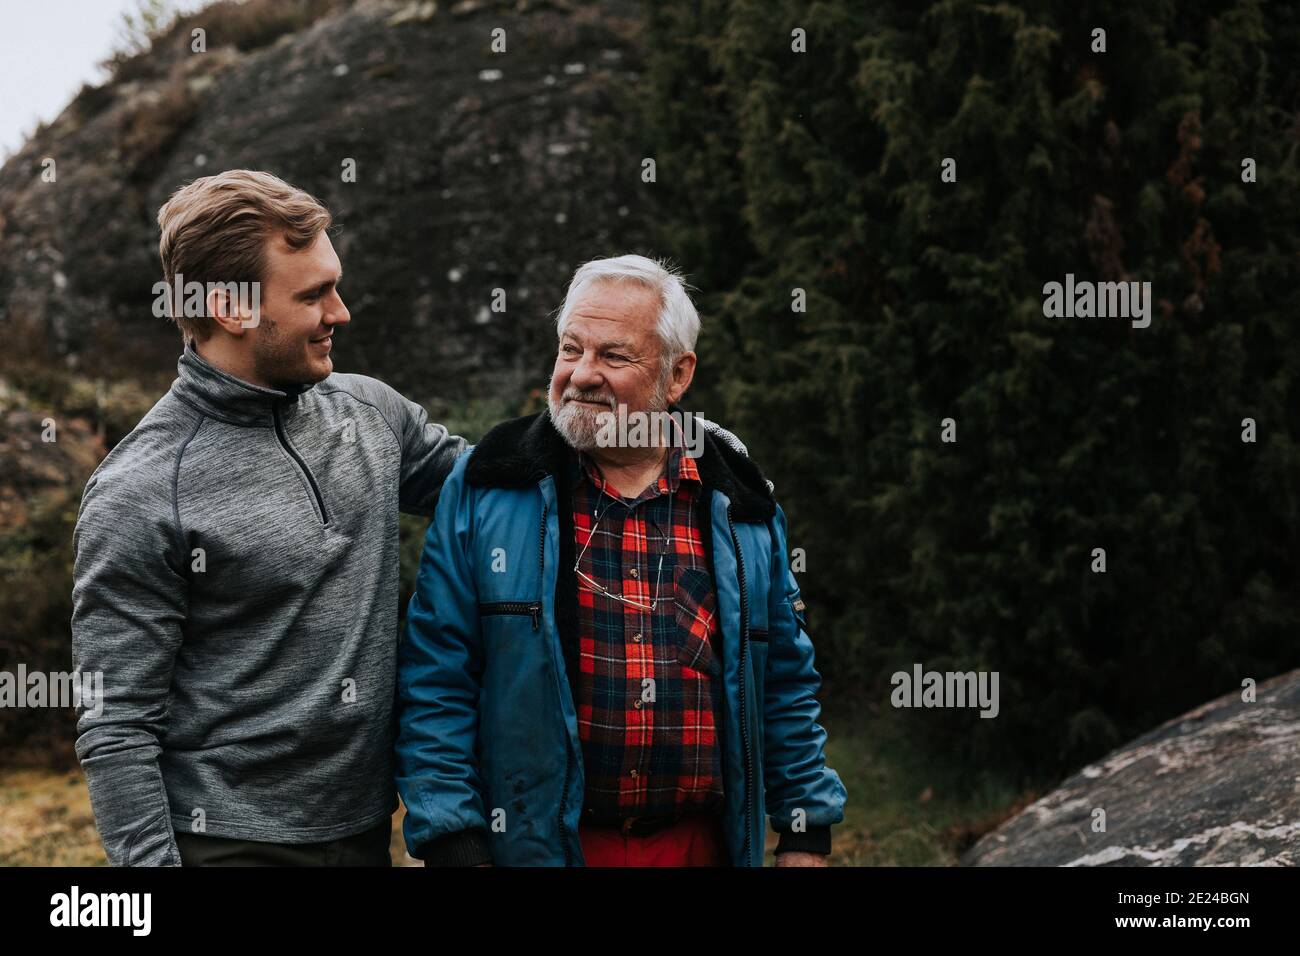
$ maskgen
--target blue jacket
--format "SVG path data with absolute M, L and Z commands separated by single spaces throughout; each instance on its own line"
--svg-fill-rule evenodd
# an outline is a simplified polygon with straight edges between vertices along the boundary
M 398 789 L 408 810 L 403 830 L 410 854 L 429 863 L 473 863 L 489 859 L 498 865 L 583 865 L 577 831 L 585 793 L 575 705 L 577 596 L 566 446 L 545 412 L 501 423 L 457 463 L 444 486 L 426 541 L 399 657 Z M 705 450 L 697 461 L 703 487 L 705 547 L 711 552 L 720 621 L 724 803 L 722 823 L 730 859 L 734 865 L 762 866 L 764 813 L 780 836 L 779 849 L 829 850 L 829 826 L 842 821 L 846 792 L 836 772 L 826 767 L 816 692 L 820 683 L 798 586 L 787 564 L 786 520 L 758 469 L 748 458 L 706 432 Z

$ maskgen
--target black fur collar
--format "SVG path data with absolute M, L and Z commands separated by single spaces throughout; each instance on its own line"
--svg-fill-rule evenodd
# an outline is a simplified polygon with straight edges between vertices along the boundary
M 489 431 L 472 452 L 466 474 L 469 484 L 480 487 L 524 487 L 536 483 L 546 476 L 560 474 L 565 466 L 568 446 L 551 423 L 548 410 L 543 412 L 502 422 Z M 775 501 L 759 468 L 749 459 L 705 430 L 705 450 L 696 462 L 703 486 L 723 492 L 732 503 L 732 515 L 737 521 L 763 522 L 775 515 Z

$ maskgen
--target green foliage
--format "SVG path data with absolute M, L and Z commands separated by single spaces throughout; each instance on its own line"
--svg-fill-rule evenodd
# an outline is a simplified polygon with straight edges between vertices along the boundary
M 1285 68 L 1300 52 L 1300 13 L 1255 2 L 1038 3 L 668 0 L 652 9 L 641 134 L 659 166 L 660 249 L 679 258 L 703 289 L 702 388 L 693 403 L 738 432 L 773 479 L 808 567 L 800 582 L 812 608 L 820 666 L 837 685 L 883 701 L 890 674 L 920 660 L 930 670 L 998 670 L 1003 712 L 993 721 L 959 710 L 912 712 L 933 748 L 1014 771 L 1070 768 L 1202 700 L 1297 664 L 1300 497 L 1297 493 L 1300 341 L 1285 333 L 1298 303 L 1296 77 Z M 1151 281 L 1155 303 L 1151 328 L 1134 330 L 1125 319 L 1046 319 L 1041 288 L 1070 272 L 1079 279 Z M 1241 182 L 1242 158 L 1258 161 L 1259 182 Z M 1240 441 L 1244 417 L 1259 423 L 1258 444 Z M 1106 27 L 1108 52 L 1091 52 L 1093 27 Z M 1106 548 L 1108 573 L 1089 570 L 1094 547 Z M 806 29 L 808 53 L 791 52 L 793 28 Z M 943 158 L 957 160 L 957 182 L 940 182 Z M 792 289 L 806 289 L 807 313 L 791 312 Z M 939 441 L 943 419 L 956 420 L 957 443 Z
M 156 402 L 155 395 L 133 380 L 126 380 L 110 383 L 100 379 L 90 380 L 78 377 L 71 380 L 59 403 L 64 414 L 85 417 L 99 430 L 104 431 L 106 443 L 111 447 L 128 434 Z
M 53 490 L 30 502 L 26 521 L 15 528 L 0 530 L 0 658 L 0 668 L 12 671 L 18 662 L 24 662 L 30 671 L 68 671 L 72 669 L 68 624 L 71 618 L 72 535 L 77 513 L 80 488 Z M 21 742 L 28 747 L 58 749 L 66 756 L 67 745 L 74 737 L 75 717 L 71 711 L 51 708 L 6 708 L 0 712 L 0 750 L 11 754 Z
M 128 434 L 168 387 L 170 379 L 156 376 L 146 381 L 127 379 L 111 382 L 101 378 L 89 378 L 37 360 L 9 357 L 0 359 L 0 413 L 16 408 L 38 409 L 66 418 L 85 418 L 97 433 L 102 434 L 109 449 Z

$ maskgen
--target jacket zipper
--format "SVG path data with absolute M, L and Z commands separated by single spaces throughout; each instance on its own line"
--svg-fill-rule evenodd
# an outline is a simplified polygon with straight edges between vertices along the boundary
M 479 604 L 479 611 L 481 615 L 522 615 L 526 614 L 531 617 L 533 630 L 540 630 L 541 604 L 537 602 L 489 602 Z
M 743 553 L 733 524 L 730 504 L 727 510 L 728 525 L 737 558 L 742 620 L 739 695 L 741 732 L 743 744 L 745 792 L 744 834 L 742 857 L 748 866 L 752 812 L 751 807 L 752 778 L 750 741 L 749 739 L 745 689 L 747 672 L 749 617 Z
M 278 403 L 272 399 L 272 408 L 274 424 L 277 437 L 281 445 L 297 464 L 305 476 L 317 503 L 323 525 L 328 523 L 328 517 L 321 492 L 314 477 L 304 461 L 290 444 L 284 431 Z
M 565 823 L 564 818 L 567 802 L 567 793 L 573 764 L 572 749 L 566 742 L 566 768 L 559 812 L 559 823 L 562 841 L 564 846 L 565 866 L 572 867 L 572 856 L 569 844 L 567 827 Z
M 565 820 L 569 787 L 573 766 L 573 750 L 571 744 L 567 739 L 566 729 L 566 765 L 558 811 L 558 826 L 564 851 L 565 868 L 571 867 L 573 863 L 567 826 Z M 539 532 L 539 580 L 544 582 L 546 530 L 549 505 L 544 505 Z
M 531 616 L 534 631 L 540 630 L 542 607 L 541 601 L 535 602 L 491 602 L 479 604 L 479 612 L 484 615 L 499 614 L 527 614 Z M 559 828 L 564 849 L 566 867 L 572 866 L 571 854 L 565 821 L 565 815 L 569 782 L 572 768 L 572 748 L 566 740 L 566 767 L 559 806 Z M 544 505 L 540 526 L 539 539 L 539 583 L 544 582 L 546 529 L 549 505 Z

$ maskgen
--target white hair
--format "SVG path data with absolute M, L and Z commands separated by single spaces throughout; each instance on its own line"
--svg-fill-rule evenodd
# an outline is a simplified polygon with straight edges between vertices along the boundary
M 660 303 L 657 331 L 664 348 L 664 365 L 669 366 L 683 353 L 694 350 L 699 331 L 700 321 L 682 274 L 662 260 L 653 260 L 634 253 L 612 258 L 599 258 L 586 262 L 577 269 L 571 281 L 563 304 L 557 316 L 557 335 L 561 337 L 572 311 L 591 287 L 599 282 L 634 282 L 658 292 Z

